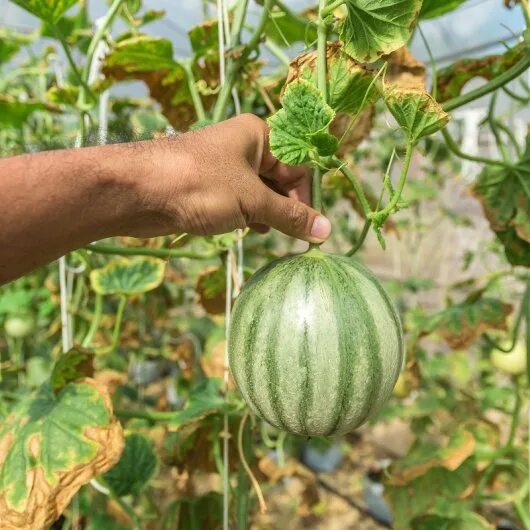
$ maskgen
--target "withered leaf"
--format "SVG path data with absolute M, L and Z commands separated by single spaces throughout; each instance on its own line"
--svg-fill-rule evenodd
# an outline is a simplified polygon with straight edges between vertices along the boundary
M 444 102 L 459 95 L 466 84 L 471 80 L 477 77 L 483 78 L 488 81 L 498 76 L 513 66 L 523 57 L 526 52 L 525 44 L 520 44 L 500 55 L 492 55 L 476 59 L 462 59 L 443 69 L 438 72 L 437 83 L 437 101 Z
M 486 331 L 492 329 L 506 331 L 507 327 L 506 317 L 512 312 L 513 306 L 492 298 L 482 297 L 472 300 L 472 294 L 467 301 L 449 306 L 447 309 L 428 317 L 420 324 L 421 334 L 425 335 L 435 332 L 440 334 L 450 347 L 454 349 L 467 348 Z
M 98 474 L 107 470 L 117 462 L 123 449 L 123 432 L 113 413 L 109 394 L 92 379 L 85 379 L 79 382 L 68 384 L 55 396 L 50 385 L 44 385 L 33 395 L 16 406 L 0 427 L 0 525 L 3 530 L 45 530 L 59 517 L 79 488 Z
M 338 113 L 344 112 L 355 115 L 369 105 L 374 103 L 380 96 L 374 82 L 374 72 L 361 65 L 344 52 L 343 45 L 339 42 L 328 42 L 327 47 L 328 71 L 328 104 Z M 315 51 L 311 51 L 296 57 L 291 63 L 285 87 L 295 80 L 303 79 L 317 85 L 317 55 Z
M 404 46 L 387 56 L 388 67 L 385 76 L 385 80 L 395 86 L 406 89 L 416 89 L 425 90 L 426 74 L 426 68 L 425 64 L 414 57 L 407 46 Z

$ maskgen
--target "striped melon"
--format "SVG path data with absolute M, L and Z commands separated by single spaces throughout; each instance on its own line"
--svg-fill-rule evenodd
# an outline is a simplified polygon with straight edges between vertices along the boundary
M 234 305 L 229 339 L 230 369 L 239 389 L 252 410 L 274 426 L 300 435 L 317 436 L 349 432 L 365 422 L 390 396 L 402 366 L 403 340 L 400 320 L 387 294 L 374 276 L 352 258 L 326 254 L 315 248 L 303 254 L 282 258 L 267 265 L 255 274 L 241 292 Z

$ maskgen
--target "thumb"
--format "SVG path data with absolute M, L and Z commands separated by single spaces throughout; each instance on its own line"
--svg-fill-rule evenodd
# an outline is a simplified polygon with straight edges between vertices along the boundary
M 331 225 L 329 220 L 314 209 L 295 199 L 282 196 L 270 189 L 265 187 L 263 199 L 260 202 L 260 206 L 255 213 L 255 218 L 256 222 L 265 224 L 286 234 L 311 243 L 321 243 L 329 237 L 331 230 Z

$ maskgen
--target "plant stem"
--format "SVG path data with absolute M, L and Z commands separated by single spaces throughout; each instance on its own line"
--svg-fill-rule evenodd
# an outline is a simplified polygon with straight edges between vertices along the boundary
M 514 378 L 515 388 L 515 401 L 514 408 L 512 413 L 510 429 L 507 441 L 505 446 L 507 450 L 512 448 L 516 433 L 519 422 L 520 413 L 522 402 L 521 395 L 520 382 L 519 377 Z
M 322 171 L 319 167 L 314 169 L 312 179 L 312 207 L 316 210 L 320 212 L 322 211 L 321 183 Z
M 510 128 L 503 123 L 497 120 L 495 120 L 496 127 L 506 134 L 518 158 L 523 158 L 523 153 L 521 147 L 516 139 L 514 134 Z
M 225 82 L 221 89 L 214 108 L 213 115 L 213 122 L 219 122 L 225 118 L 226 110 L 232 94 L 232 90 L 240 74 L 242 68 L 246 63 L 251 53 L 258 48 L 262 34 L 269 19 L 269 13 L 274 0 L 265 0 L 259 21 L 248 43 L 243 48 L 238 57 L 229 63 Z
M 437 81 L 438 75 L 436 62 L 432 53 L 429 43 L 422 30 L 420 25 L 418 25 L 418 29 L 423 42 L 425 47 L 430 61 L 431 69 L 431 77 L 432 75 L 431 84 L 431 93 L 432 97 L 436 100 L 437 96 Z
M 240 466 L 238 470 L 237 483 L 236 508 L 237 530 L 247 530 L 248 526 L 250 499 L 250 492 L 249 488 L 250 484 L 249 478 L 243 466 Z M 238 434 L 238 449 L 248 463 L 252 457 L 251 442 L 251 433 L 250 424 L 246 423 L 240 426 Z
M 371 213 L 369 218 L 373 220 L 375 217 L 384 219 L 394 211 L 400 199 L 406 180 L 412 158 L 414 145 L 411 141 L 407 143 L 405 158 L 396 190 L 390 201 L 384 209 L 382 210 Z
M 241 34 L 246 16 L 249 0 L 239 0 L 235 9 L 232 27 L 231 34 L 231 40 L 232 46 L 239 46 L 241 42 Z
M 109 495 L 120 507 L 125 513 L 133 522 L 134 526 L 134 530 L 142 530 L 143 528 L 142 522 L 138 515 L 135 513 L 133 508 L 125 501 L 120 497 L 116 495 L 109 489 Z
M 63 49 L 65 53 L 68 62 L 77 80 L 80 84 L 87 92 L 87 93 L 91 94 L 90 90 L 83 78 L 76 64 L 71 52 L 70 47 L 64 36 L 58 26 L 53 25 L 53 30 Z
M 519 518 L 523 524 L 525 529 L 526 530 L 530 530 L 530 517 L 528 513 L 524 507 L 521 499 L 517 499 L 517 500 L 513 502 L 513 504 Z
M 276 44 L 272 39 L 267 38 L 265 41 L 265 46 L 280 62 L 285 67 L 289 68 L 291 62 L 289 56 L 283 51 L 281 47 Z
M 83 79 L 86 83 L 89 77 L 96 50 L 100 41 L 101 41 L 118 12 L 119 9 L 125 0 L 114 0 L 104 18 L 101 24 L 97 29 L 89 44 L 86 56 L 86 61 L 83 70 Z
M 371 213 L 371 208 L 365 195 L 361 185 L 346 164 L 345 164 L 339 159 L 335 157 L 333 160 L 334 167 L 341 171 L 342 173 L 351 183 L 358 200 L 363 210 L 366 219 Z
M 454 154 L 460 158 L 485 164 L 490 165 L 494 165 L 507 168 L 511 168 L 514 166 L 506 162 L 492 159 L 488 159 L 483 157 L 467 154 L 460 150 L 460 149 L 446 128 L 441 130 L 441 131 L 447 146 Z
M 125 295 L 121 295 L 118 307 L 116 314 L 116 318 L 112 336 L 112 341 L 110 346 L 97 351 L 99 353 L 104 353 L 106 354 L 114 352 L 118 346 L 120 333 L 124 310 L 127 302 L 127 298 Z
M 326 6 L 326 0 L 319 0 L 319 18 L 317 28 L 317 33 L 318 37 L 317 44 L 317 85 L 326 102 L 328 101 L 327 92 L 327 43 L 328 27 L 325 21 L 323 13 Z
M 82 347 L 88 348 L 91 344 L 95 334 L 99 326 L 101 320 L 103 303 L 103 299 L 102 294 L 96 293 L 94 311 L 91 322 L 90 327 L 82 343 Z
M 530 98 L 517 94 L 517 93 L 506 86 L 505 85 L 502 89 L 508 96 L 522 104 L 528 104 L 530 100 Z
M 241 464 L 249 479 L 254 489 L 258 499 L 261 514 L 266 513 L 267 508 L 260 486 L 251 469 L 247 461 L 243 445 L 243 434 L 246 422 L 250 416 L 248 410 L 243 416 L 240 423 L 238 434 L 238 444 L 237 444 L 239 456 Z
M 520 61 L 500 75 L 480 87 L 469 92 L 458 96 L 449 100 L 442 104 L 442 108 L 447 112 L 449 112 L 488 94 L 502 87 L 525 72 L 530 66 L 530 56 L 525 56 Z
M 346 253 L 346 256 L 350 257 L 352 256 L 360 249 L 364 242 L 366 238 L 372 223 L 371 219 L 366 219 L 366 220 L 361 233 L 358 239 L 355 243 L 351 250 Z
M 486 119 L 493 134 L 496 142 L 497 147 L 504 161 L 507 162 L 509 158 L 509 156 L 505 146 L 499 133 L 495 118 L 495 109 L 497 98 L 497 92 L 492 94 L 489 105 L 488 110 L 487 118 Z
M 186 73 L 187 81 L 194 108 L 198 118 L 201 121 L 206 119 L 206 114 L 202 100 L 197 88 L 196 82 L 193 71 L 191 61 L 186 60 L 181 63 Z
M 333 13 L 333 11 L 345 3 L 345 0 L 335 0 L 335 1 L 331 3 L 321 11 L 323 17 L 326 17 Z
M 105 254 L 127 256 L 149 256 L 161 258 L 175 258 L 206 259 L 210 259 L 219 255 L 218 251 L 213 251 L 201 253 L 182 249 L 167 249 L 161 248 L 157 249 L 153 248 L 135 247 L 122 247 L 113 245 L 99 244 L 92 244 L 83 248 L 87 250 L 101 254 Z
M 378 210 L 380 206 L 385 190 L 389 182 L 391 170 L 396 152 L 395 148 L 394 148 L 391 155 L 383 180 L 382 188 L 376 205 L 374 210 Z M 364 242 L 367 236 L 370 227 L 372 223 L 371 219 L 366 219 L 365 224 L 359 238 L 350 251 L 345 254 L 346 256 L 351 257 L 360 249 Z

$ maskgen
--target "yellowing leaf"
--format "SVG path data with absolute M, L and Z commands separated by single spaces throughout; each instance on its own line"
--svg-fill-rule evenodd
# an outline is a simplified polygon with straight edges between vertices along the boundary
M 178 130 L 185 130 L 196 121 L 197 116 L 193 107 L 184 68 L 174 60 L 172 45 L 169 40 L 156 37 L 140 36 L 124 40 L 116 43 L 105 59 L 102 70 L 107 79 L 113 82 L 128 80 L 139 80 L 144 82 L 148 87 L 152 98 L 160 103 L 164 114 L 172 125 Z
M 392 528 L 396 530 L 409 530 L 413 527 L 411 523 L 417 518 L 433 512 L 448 515 L 447 505 L 451 507 L 452 513 L 465 505 L 459 506 L 464 496 L 470 492 L 470 485 L 473 481 L 476 471 L 476 463 L 473 455 L 476 443 L 472 434 L 468 431 L 460 429 L 453 432 L 449 438 L 435 443 L 426 440 L 418 441 L 409 451 L 407 455 L 390 467 L 389 475 L 385 482 L 385 496 L 391 507 L 393 518 Z
M 398 463 L 392 471 L 387 483 L 394 486 L 401 486 L 405 485 L 416 478 L 425 474 L 431 469 L 435 467 L 442 467 L 452 471 L 456 470 L 468 457 L 472 455 L 475 447 L 475 440 L 472 434 L 467 431 L 460 431 L 452 436 L 447 446 L 432 450 L 427 454 L 424 452 L 412 456 L 418 456 L 419 461 L 417 462 L 410 458 Z
M 341 25 L 340 37 L 345 46 L 345 51 L 355 59 L 364 63 L 372 63 L 382 56 L 398 49 L 409 41 L 418 18 L 423 0 L 346 0 L 348 16 Z
M 53 24 L 58 22 L 62 15 L 78 2 L 75 0 L 13 0 L 14 3 L 41 19 Z
M 140 294 L 154 289 L 160 285 L 163 279 L 165 271 L 165 262 L 159 259 L 147 257 L 138 257 L 129 259 L 119 259 L 109 262 L 105 267 L 91 271 L 90 276 L 91 285 L 94 291 L 103 295 L 123 295 L 130 296 Z
M 403 89 L 395 87 L 385 88 L 385 103 L 401 128 L 405 131 L 409 140 L 414 143 L 418 141 L 421 137 L 429 135 L 434 133 L 446 126 L 449 121 L 450 117 L 438 104 L 431 96 L 424 91 L 413 89 Z
M 358 63 L 345 53 L 341 42 L 328 42 L 327 49 L 328 104 L 338 113 L 343 112 L 355 115 L 367 106 L 375 102 L 380 96 L 374 82 L 374 73 Z M 302 54 L 291 62 L 286 85 L 297 79 L 303 79 L 311 82 L 317 86 L 317 53 L 313 51 Z
M 98 474 L 107 470 L 118 460 L 123 448 L 123 435 L 121 427 L 113 415 L 111 401 L 107 392 L 89 378 L 80 382 L 67 384 L 55 397 L 50 386 L 46 384 L 34 395 L 18 404 L 0 427 L 0 527 L 4 530 L 32 530 L 48 528 L 60 515 L 78 489 Z
M 298 165 L 311 159 L 311 154 L 323 156 L 328 156 L 328 154 L 320 153 L 318 148 L 322 148 L 322 137 L 316 133 L 327 133 L 330 124 L 335 116 L 335 112 L 325 101 L 319 90 L 310 82 L 303 80 L 297 80 L 288 85 L 282 97 L 283 108 L 267 120 L 271 128 L 270 137 L 270 147 L 274 156 L 283 162 L 290 165 Z M 326 153 L 330 143 L 325 143 Z M 315 143 L 312 138 L 316 138 Z

